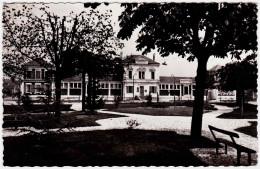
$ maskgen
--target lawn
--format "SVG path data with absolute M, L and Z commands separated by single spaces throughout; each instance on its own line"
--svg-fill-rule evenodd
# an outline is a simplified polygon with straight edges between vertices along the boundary
M 4 105 L 4 114 L 15 114 L 15 113 L 19 114 L 25 112 L 37 113 L 42 112 L 46 112 L 48 111 L 48 107 L 44 104 L 34 104 L 27 107 L 25 107 L 17 105 Z M 72 104 L 62 104 L 61 106 L 61 110 L 64 111 L 71 111 L 71 108 Z M 49 111 L 52 112 L 56 111 L 55 110 L 55 107 L 52 103 L 49 107 Z
M 214 149 L 215 143 L 204 137 L 195 143 L 191 141 L 189 136 L 176 134 L 175 132 L 169 131 L 160 131 L 134 130 L 127 129 L 123 130 L 116 130 L 94 131 L 71 133 L 52 134 L 40 135 L 41 136 L 29 135 L 25 136 L 4 138 L 4 165 L 7 166 L 152 166 L 207 166 L 207 164 L 203 162 L 193 155 L 193 153 L 189 149 L 198 147 L 203 148 L 210 148 Z
M 47 113 L 43 114 L 44 113 L 38 114 L 28 114 L 30 115 L 23 114 L 18 116 L 18 120 L 22 120 L 22 121 L 18 123 L 18 127 L 29 126 L 34 127 L 37 129 L 42 129 L 65 128 L 69 127 L 71 128 L 75 127 L 92 126 L 99 126 L 99 124 L 95 122 L 98 121 L 96 120 L 111 118 L 123 117 L 125 116 L 109 114 L 99 113 L 92 115 L 86 115 L 85 113 L 79 112 L 72 112 L 70 113 L 64 113 L 62 114 L 61 123 L 55 123 L 54 120 L 54 114 L 50 114 L 48 115 Z M 3 127 L 14 127 L 13 121 L 15 117 L 14 118 L 14 114 L 9 116 L 4 116 L 4 120 Z
M 140 114 L 145 115 L 162 116 L 192 116 L 193 107 L 179 106 L 175 106 L 175 109 L 174 106 L 169 106 L 171 107 L 164 108 L 146 107 L 142 107 L 126 108 L 110 109 L 109 111 L 121 112 L 122 113 Z M 210 111 L 205 111 L 205 113 L 208 112 Z
M 228 113 L 221 114 L 221 115 L 216 118 L 234 119 L 257 119 L 257 115 L 258 113 L 257 109 L 257 105 L 248 104 L 244 104 L 244 114 L 242 115 L 240 115 L 240 108 L 235 108 L 232 112 Z M 231 104 L 230 107 L 234 107 L 234 104 Z M 225 105 L 228 106 L 228 104 Z

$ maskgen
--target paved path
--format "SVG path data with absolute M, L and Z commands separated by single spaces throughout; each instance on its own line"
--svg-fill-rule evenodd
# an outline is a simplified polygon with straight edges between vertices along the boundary
M 136 120 L 140 125 L 134 128 L 138 129 L 153 130 L 158 130 L 175 131 L 180 134 L 190 134 L 191 122 L 191 117 L 177 116 L 155 116 L 135 114 L 113 112 L 101 110 L 98 112 L 110 114 L 124 115 L 128 117 L 113 118 L 97 120 L 96 122 L 100 124 L 100 126 L 84 127 L 78 127 L 73 130 L 76 131 L 83 131 L 102 130 L 117 129 L 121 129 L 128 128 L 127 121 L 132 120 Z M 250 125 L 249 121 L 257 121 L 257 119 L 229 119 L 215 118 L 221 114 L 230 112 L 234 109 L 224 106 L 214 105 L 218 110 L 203 115 L 203 119 L 202 134 L 208 137 L 212 137 L 209 133 L 208 125 L 216 126 L 217 127 L 231 131 L 235 131 L 233 130 L 240 127 L 248 126 Z M 258 139 L 244 134 L 239 132 L 240 137 L 237 141 L 238 143 L 248 147 L 250 147 L 256 150 L 258 149 Z M 11 131 L 3 128 L 3 137 L 22 135 L 23 133 L 17 134 L 17 131 Z M 80 106 L 74 104 L 71 108 L 77 110 Z M 33 128 L 29 128 L 37 132 L 43 131 L 41 130 L 37 130 Z M 64 132 L 72 132 L 65 129 L 64 129 Z M 50 131 L 55 131 L 59 129 L 53 129 Z

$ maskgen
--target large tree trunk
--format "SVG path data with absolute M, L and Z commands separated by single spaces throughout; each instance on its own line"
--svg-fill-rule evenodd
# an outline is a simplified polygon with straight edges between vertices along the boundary
M 55 122 L 58 123 L 60 122 L 61 114 L 61 108 L 60 110 L 61 104 L 61 82 L 59 70 L 56 70 L 55 79 Z
M 92 86 L 91 88 L 92 84 L 92 77 L 91 73 L 88 73 L 88 84 L 87 88 L 88 86 L 87 93 L 88 97 L 87 95 L 87 101 L 88 109 L 91 110 L 91 106 L 92 106 L 91 102 L 92 98 L 91 100 L 92 92 Z
M 206 70 L 207 63 L 207 59 L 202 60 L 204 59 L 198 60 L 197 74 L 196 81 L 195 98 L 193 108 L 192 120 L 191 127 L 191 137 L 196 138 L 201 137 L 202 121 L 203 112 L 204 96 L 205 84 L 207 69 Z
M 82 112 L 85 112 L 85 105 L 86 99 L 85 101 L 86 95 L 85 96 L 86 93 L 86 86 L 85 77 L 86 73 L 84 69 L 82 72 Z

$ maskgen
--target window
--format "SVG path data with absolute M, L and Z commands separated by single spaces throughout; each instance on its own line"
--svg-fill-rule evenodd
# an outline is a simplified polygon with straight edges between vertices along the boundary
M 117 89 L 118 88 L 118 84 L 115 84 L 115 89 Z
M 155 79 L 155 72 L 151 72 L 151 79 Z
M 77 88 L 77 83 L 74 83 L 74 88 Z
M 62 83 L 61 88 L 63 88 L 67 89 L 68 87 L 68 83 Z
M 78 83 L 78 88 L 81 88 L 81 83 Z
M 168 89 L 168 85 L 166 85 L 166 89 Z
M 39 94 L 40 93 L 42 92 L 43 88 L 41 85 L 42 84 L 36 84 L 35 87 L 35 93 Z
M 121 84 L 118 84 L 118 88 L 121 89 Z
M 105 88 L 109 88 L 108 84 L 107 83 Z
M 165 89 L 165 85 L 162 85 L 162 89 Z
M 40 78 L 41 72 L 42 71 L 36 71 L 36 79 L 40 79 L 41 77 Z
M 110 84 L 110 88 L 113 89 L 114 88 L 113 84 Z
M 156 90 L 156 86 L 150 86 L 149 91 L 151 93 L 156 93 L 157 91 Z
M 176 85 L 175 89 L 176 87 L 176 89 L 180 89 L 180 85 Z
M 132 71 L 129 71 L 128 76 L 129 74 L 129 79 L 132 79 Z
M 26 78 L 30 79 L 31 78 L 32 78 L 31 74 L 32 76 L 32 71 L 27 71 L 26 74 Z
M 162 89 L 162 85 L 159 85 L 159 88 Z
M 143 71 L 139 71 L 139 79 L 145 79 L 145 72 Z
M 129 93 L 133 93 L 133 86 L 126 86 L 127 91 L 125 92 Z
M 31 93 L 31 84 L 26 84 L 26 93 Z
M 45 78 L 44 74 L 45 76 L 45 70 L 43 69 L 41 69 L 41 78 L 44 79 Z
M 101 88 L 105 88 L 105 87 L 104 83 L 101 83 Z
M 73 88 L 73 83 L 70 83 L 70 88 Z
M 173 89 L 173 85 L 170 85 L 170 89 Z

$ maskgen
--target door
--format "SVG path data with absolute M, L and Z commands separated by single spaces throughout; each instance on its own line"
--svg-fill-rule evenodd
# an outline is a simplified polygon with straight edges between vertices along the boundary
M 144 86 L 140 86 L 140 97 L 144 97 Z

